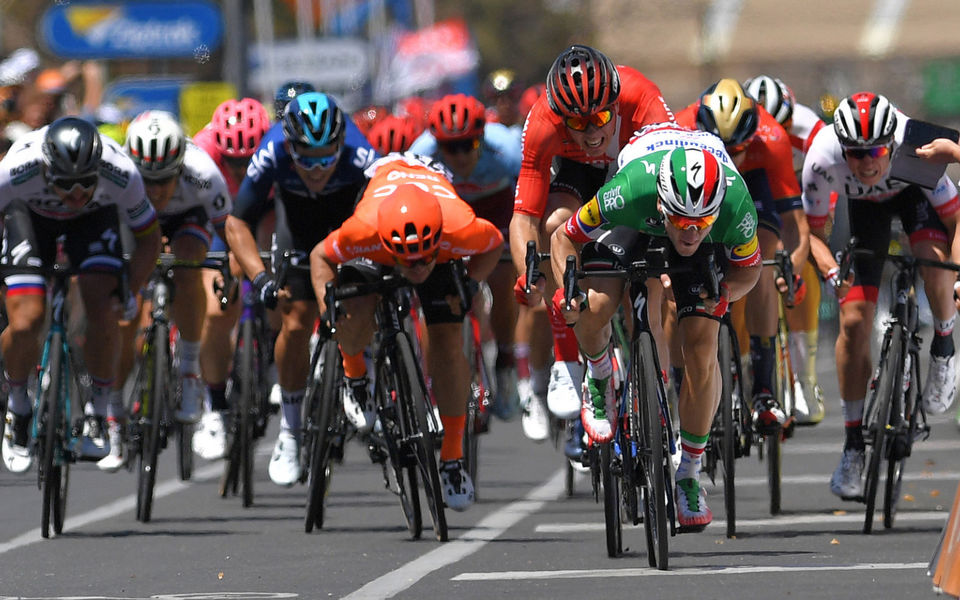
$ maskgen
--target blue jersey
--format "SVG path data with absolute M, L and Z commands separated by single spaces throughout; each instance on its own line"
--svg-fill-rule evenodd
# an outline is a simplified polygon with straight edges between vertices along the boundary
M 310 192 L 294 168 L 292 157 L 285 146 L 281 122 L 275 123 L 265 135 L 250 161 L 246 173 L 235 200 L 233 214 L 253 225 L 262 213 L 263 206 L 269 202 L 271 190 L 276 186 L 277 198 L 285 203 L 310 201 L 316 208 L 323 211 L 322 198 L 342 195 L 337 193 L 347 188 L 359 188 L 365 182 L 364 171 L 378 156 L 367 140 L 350 119 L 345 118 L 344 146 L 333 173 L 321 193 Z
M 485 124 L 478 163 L 471 174 L 465 178 L 454 174 L 453 183 L 459 196 L 470 204 L 508 189 L 513 190 L 520 170 L 522 155 L 521 141 L 517 133 L 502 124 L 489 122 Z M 428 156 L 443 162 L 436 140 L 428 130 L 414 141 L 408 152 Z

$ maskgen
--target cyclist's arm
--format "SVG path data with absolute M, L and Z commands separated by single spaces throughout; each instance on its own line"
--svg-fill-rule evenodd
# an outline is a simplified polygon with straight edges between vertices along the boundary
M 566 266 L 566 258 L 571 255 L 576 257 L 579 265 L 579 256 L 582 243 L 575 242 L 566 231 L 567 227 L 565 223 L 565 225 L 556 229 L 551 236 L 550 251 L 550 259 L 552 271 L 555 279 L 558 283 L 563 281 L 563 276 Z
M 260 273 L 264 272 L 266 268 L 260 256 L 257 244 L 249 225 L 243 220 L 230 214 L 227 219 L 225 226 L 225 239 L 231 251 L 248 279 L 252 280 Z
M 144 286 L 154 267 L 161 248 L 161 232 L 158 222 L 154 226 L 135 235 L 135 246 L 129 262 L 129 282 L 130 290 L 135 292 Z
M 335 281 L 336 275 L 336 263 L 327 254 L 324 248 L 324 242 L 320 242 L 313 249 L 310 254 L 310 272 L 311 280 L 321 315 L 326 311 L 325 298 L 325 289 L 328 282 Z
M 793 265 L 793 272 L 798 274 L 802 272 L 803 265 L 806 261 L 810 251 L 810 228 L 804 212 L 802 208 L 796 208 L 780 214 L 783 223 L 782 234 L 784 247 L 790 252 Z
M 731 265 L 724 275 L 723 283 L 727 285 L 729 296 L 728 302 L 733 302 L 743 297 L 754 287 L 760 276 L 762 269 L 762 261 L 756 264 L 744 266 Z
M 816 235 L 812 235 L 810 241 L 811 255 L 818 271 L 822 278 L 826 278 L 831 270 L 838 267 L 835 257 L 826 243 L 822 238 Z
M 509 227 L 509 238 L 511 254 L 514 265 L 518 273 L 526 273 L 526 245 L 528 240 L 535 240 L 539 247 L 539 233 L 540 217 L 526 213 L 514 212 Z M 538 249 L 543 253 L 542 247 Z

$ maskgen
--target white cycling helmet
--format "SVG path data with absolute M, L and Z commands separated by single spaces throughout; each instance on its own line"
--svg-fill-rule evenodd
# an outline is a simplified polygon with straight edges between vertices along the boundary
M 896 109 L 884 95 L 867 92 L 858 92 L 841 100 L 834 113 L 834 128 L 841 145 L 851 147 L 866 147 L 886 145 L 892 143 L 897 123 Z
M 795 101 L 794 95 L 788 86 L 780 79 L 765 75 L 759 75 L 746 81 L 743 86 L 746 92 L 764 107 L 782 126 L 792 118 Z
M 124 149 L 137 166 L 140 173 L 145 179 L 165 179 L 179 174 L 186 149 L 186 138 L 182 128 L 173 115 L 167 111 L 149 110 L 139 114 L 129 125 Z
M 719 212 L 725 193 L 726 182 L 723 168 L 714 156 L 703 149 L 685 148 L 676 148 L 664 155 L 660 165 L 657 183 L 661 209 L 665 214 L 691 218 L 701 218 L 715 215 Z

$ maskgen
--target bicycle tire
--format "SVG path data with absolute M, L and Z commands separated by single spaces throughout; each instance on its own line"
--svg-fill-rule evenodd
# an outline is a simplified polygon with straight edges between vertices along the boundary
M 415 436 L 415 452 L 423 489 L 432 518 L 434 531 L 437 541 L 447 542 L 449 536 L 441 487 L 434 432 L 438 427 L 431 427 L 430 423 L 433 418 L 433 410 L 426 392 L 422 377 L 411 342 L 404 332 L 399 332 L 395 339 L 399 368 L 397 374 L 401 383 L 402 395 L 398 400 L 401 412 L 412 407 L 407 416 L 410 427 L 409 433 Z M 404 400 L 409 404 L 404 408 Z
M 69 487 L 70 469 L 70 465 L 69 461 L 62 461 L 58 467 L 59 473 L 58 482 L 53 510 L 53 530 L 56 535 L 62 534 L 66 513 Z
M 254 430 L 255 426 L 254 403 L 254 393 L 257 384 L 255 380 L 256 372 L 253 320 L 247 320 L 242 323 L 241 330 L 241 337 L 242 343 L 240 365 L 240 425 L 239 429 L 240 445 L 240 461 L 239 470 L 240 484 L 242 496 L 242 506 L 246 508 L 252 506 L 253 502 Z
M 188 481 L 192 478 L 194 463 L 192 444 L 194 425 L 187 423 L 177 423 L 175 427 L 176 429 L 178 476 L 181 481 Z
M 308 489 L 305 516 L 305 532 L 310 533 L 314 527 L 322 528 L 324 521 L 324 505 L 328 482 L 333 435 L 331 429 L 334 411 L 338 401 L 338 382 L 342 380 L 342 374 L 338 372 L 341 362 L 337 340 L 329 339 L 324 342 L 311 367 L 311 374 L 316 372 L 316 360 L 323 360 L 319 382 L 312 380 L 308 385 L 305 400 L 310 411 L 304 436 L 309 449 L 309 461 L 306 466 L 308 471 L 307 479 Z
M 781 472 L 782 464 L 782 429 L 778 428 L 776 432 L 767 434 L 764 441 L 766 453 L 768 490 L 770 494 L 769 510 L 771 515 L 778 515 L 781 511 L 781 502 L 782 498 L 781 485 L 782 476 Z
M 607 555 L 612 558 L 620 557 L 622 550 L 622 526 L 620 510 L 620 504 L 621 498 L 620 487 L 614 463 L 616 454 L 612 450 L 612 442 L 600 443 L 600 463 L 603 493 L 606 541 Z
M 418 468 L 408 444 L 402 440 L 404 434 L 396 409 L 395 395 L 399 387 L 394 370 L 388 359 L 378 365 L 376 391 L 378 407 L 378 414 L 381 424 L 381 434 L 393 474 L 396 487 L 395 493 L 399 496 L 402 511 L 411 539 L 420 539 L 422 532 L 422 516 L 418 480 Z
M 147 403 L 146 427 L 142 428 L 143 442 L 139 468 L 137 509 L 137 519 L 142 522 L 149 522 L 151 518 L 159 451 L 160 451 L 161 421 L 168 391 L 168 368 L 169 330 L 165 324 L 157 323 L 152 329 L 148 341 L 148 349 L 145 354 L 151 378 Z
M 868 404 L 870 411 L 864 415 L 868 419 L 866 444 L 869 449 L 869 458 L 865 475 L 864 490 L 864 501 L 866 505 L 863 529 L 863 534 L 870 534 L 872 530 L 880 472 L 880 464 L 886 454 L 887 436 L 891 399 L 892 394 L 899 388 L 902 377 L 904 341 L 900 329 L 894 326 L 886 348 L 881 351 L 880 369 L 873 397 Z
M 56 458 L 58 443 L 58 430 L 60 426 L 60 395 L 63 387 L 61 366 L 63 357 L 63 342 L 61 333 L 56 332 L 51 335 L 50 340 L 47 370 L 43 375 L 46 380 L 46 387 L 42 391 L 44 412 L 42 458 L 40 462 L 42 490 L 41 536 L 49 539 L 51 519 L 59 495 L 60 471 Z
M 736 468 L 735 463 L 738 438 L 738 434 L 734 417 L 733 396 L 735 383 L 731 340 L 732 330 L 725 324 L 721 324 L 718 342 L 718 353 L 721 376 L 721 397 L 719 405 L 721 428 L 720 450 L 724 481 L 724 502 L 726 514 L 726 538 L 733 538 L 736 534 L 736 501 L 735 480 Z
M 901 405 L 908 416 L 904 423 L 900 424 L 899 434 L 905 436 L 901 447 L 897 448 L 896 438 L 891 449 L 888 461 L 884 495 L 884 511 L 883 515 L 884 528 L 888 529 L 893 528 L 902 487 L 902 478 L 907 459 L 911 452 L 916 421 L 919 417 L 918 395 L 916 382 L 919 381 L 919 357 L 911 351 L 910 381 L 905 391 L 901 386 L 903 396 Z
M 651 335 L 647 332 L 640 332 L 636 342 L 637 346 L 631 356 L 635 357 L 631 381 L 642 418 L 641 428 L 643 443 L 639 454 L 644 464 L 644 525 L 649 565 L 660 570 L 667 570 L 669 563 L 667 512 L 667 483 L 670 466 L 665 452 L 666 436 L 660 412 L 658 389 L 659 375 L 654 364 L 655 352 Z

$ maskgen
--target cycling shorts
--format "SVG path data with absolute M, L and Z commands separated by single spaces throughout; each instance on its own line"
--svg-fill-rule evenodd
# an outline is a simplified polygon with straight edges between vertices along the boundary
M 179 238 L 185 236 L 191 236 L 201 241 L 208 250 L 211 245 L 213 234 L 210 230 L 209 221 L 205 207 L 195 206 L 183 212 L 167 215 L 160 215 L 159 219 L 162 235 L 172 243 Z
M 598 190 L 606 182 L 607 169 L 593 166 L 561 157 L 555 157 L 551 169 L 552 177 L 549 190 L 553 192 L 562 192 L 570 194 L 576 197 L 581 205 L 591 200 Z

